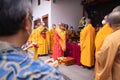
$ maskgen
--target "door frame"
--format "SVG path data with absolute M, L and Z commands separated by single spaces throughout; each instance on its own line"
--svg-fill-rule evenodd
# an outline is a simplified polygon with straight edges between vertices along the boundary
M 49 20 L 48 22 L 49 19 L 48 14 L 42 16 L 42 20 L 44 23 L 43 19 L 46 18 L 47 18 L 47 25 L 46 25 L 48 28 L 48 24 Z

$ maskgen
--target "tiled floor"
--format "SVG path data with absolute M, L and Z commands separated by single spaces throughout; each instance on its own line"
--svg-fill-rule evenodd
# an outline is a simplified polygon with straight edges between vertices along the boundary
M 59 71 L 64 75 L 62 76 L 66 79 L 64 80 L 94 80 L 94 68 L 90 69 L 84 68 L 82 66 L 74 65 L 69 66 L 61 65 L 59 67 Z M 50 58 L 49 56 L 40 56 L 39 58 L 43 60 L 46 60 Z M 30 54 L 31 58 L 33 56 L 32 53 L 30 52 L 28 52 L 32 54 Z
M 91 69 L 83 68 L 82 66 L 74 65 L 69 66 L 61 65 L 59 67 L 59 71 L 62 73 L 65 78 L 65 80 L 94 80 L 94 69 L 93 68 Z M 41 56 L 40 59 L 45 60 L 49 58 L 49 56 Z

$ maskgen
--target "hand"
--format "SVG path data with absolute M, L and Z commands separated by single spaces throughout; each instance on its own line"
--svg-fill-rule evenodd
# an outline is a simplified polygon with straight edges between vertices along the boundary
M 22 50 L 27 50 L 32 47 L 38 48 L 39 47 L 37 43 L 30 41 L 29 40 L 26 44 L 26 47 Z
M 44 62 L 48 64 L 51 66 L 55 67 L 59 67 L 60 64 L 59 64 L 58 60 L 55 60 L 52 58 L 49 59 Z

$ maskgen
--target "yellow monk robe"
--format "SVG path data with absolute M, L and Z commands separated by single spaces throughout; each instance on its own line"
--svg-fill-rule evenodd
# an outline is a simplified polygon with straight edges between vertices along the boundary
M 37 33 L 41 31 L 43 26 L 39 25 L 41 26 L 38 26 L 35 30 L 34 28 L 28 40 L 29 41 L 38 43 L 37 35 L 38 36 L 37 34 L 39 34 Z M 31 48 L 30 49 L 30 50 L 34 50 L 34 47 L 33 47 Z
M 53 28 L 49 31 L 50 35 L 50 53 L 54 52 L 53 51 L 53 47 L 54 39 L 54 33 L 55 29 Z
M 31 41 L 37 43 L 39 47 L 37 50 L 37 54 L 39 55 L 43 55 L 48 54 L 49 44 L 50 46 L 50 39 L 49 41 L 50 38 L 48 30 L 46 33 L 46 38 L 43 38 L 42 34 L 41 33 L 43 29 L 43 26 L 39 27 L 37 29 L 33 30 L 33 31 L 28 41 Z M 31 49 L 33 50 L 34 48 Z M 34 50 L 34 51 L 35 51 L 36 50 Z
M 95 78 L 98 78 L 94 80 L 120 80 L 120 27 L 118 28 L 117 26 L 114 30 L 114 32 L 107 36 L 104 41 L 99 51 L 97 52 L 95 58 L 96 56 L 96 62 L 97 66 L 95 67 L 97 67 L 96 74 Z
M 81 58 L 80 63 L 81 61 L 82 65 L 89 67 L 93 66 L 94 64 L 94 52 L 95 48 L 94 43 L 95 35 L 95 31 L 94 27 L 90 24 L 89 24 L 85 27 L 84 28 L 81 32 L 80 34 L 80 38 L 81 52 Z
M 105 24 L 100 30 L 100 32 L 99 30 L 96 36 L 95 41 L 96 52 L 99 51 L 105 38 L 110 34 L 114 31 L 113 30 L 109 25 L 110 24 Z
M 57 31 L 59 36 L 60 36 L 61 40 L 60 38 L 60 44 L 64 53 L 66 50 L 66 31 L 58 29 L 55 31 Z
M 107 36 L 113 32 L 113 29 L 108 25 L 110 24 L 105 24 L 100 30 L 100 32 L 99 30 L 96 36 L 95 41 L 96 52 L 95 53 L 97 53 L 100 49 L 102 45 L 104 40 Z M 97 67 L 96 68 L 97 64 L 95 63 L 95 75 L 96 77 L 96 73 Z M 99 80 L 97 79 L 99 78 L 95 77 L 95 80 Z M 97 55 L 98 54 L 96 54 L 96 55 Z
M 41 31 L 43 26 L 42 25 L 38 26 L 35 30 L 34 28 L 33 30 L 28 40 L 28 41 L 32 41 L 36 40 L 37 34 L 37 33 Z

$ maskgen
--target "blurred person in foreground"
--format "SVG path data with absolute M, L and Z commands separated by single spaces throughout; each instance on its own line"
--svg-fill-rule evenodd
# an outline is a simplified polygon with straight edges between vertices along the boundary
M 0 80 L 59 80 L 63 79 L 63 78 L 61 74 L 58 70 L 56 70 L 57 68 L 52 67 L 44 62 L 39 60 L 40 61 L 34 61 L 33 59 L 29 58 L 27 53 L 21 49 L 21 47 L 27 40 L 31 32 L 31 24 L 32 26 L 31 17 L 32 13 L 31 6 L 31 1 L 29 0 L 0 0 Z M 47 60 L 47 62 L 52 61 L 51 59 L 49 60 Z M 55 63 L 53 62 L 52 62 L 50 63 Z
M 120 67 L 120 13 L 119 11 L 117 12 L 113 12 L 108 15 L 108 22 L 111 27 L 112 29 L 113 27 L 114 32 L 107 36 L 104 41 L 99 51 L 97 51 L 96 56 L 96 74 L 95 78 L 98 80 L 119 80 L 120 78 L 120 71 L 119 73 Z
M 100 49 L 106 37 L 112 33 L 113 31 L 114 33 L 114 30 L 110 25 L 108 22 L 108 16 L 107 14 L 104 18 L 105 21 L 103 21 L 101 22 L 106 22 L 104 25 L 97 34 L 96 37 L 95 42 L 96 52 L 95 53 L 97 53 Z M 120 6 L 115 7 L 112 11 L 113 12 L 119 12 L 120 10 Z M 95 80 L 98 80 L 97 73 L 96 75 L 97 64 L 95 64 Z M 97 55 L 98 54 L 96 54 L 96 55 Z

